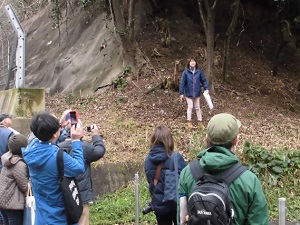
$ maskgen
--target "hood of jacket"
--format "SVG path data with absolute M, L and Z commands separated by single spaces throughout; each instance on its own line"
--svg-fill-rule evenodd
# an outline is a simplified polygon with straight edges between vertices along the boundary
M 5 167 L 10 167 L 14 165 L 21 160 L 24 160 L 18 155 L 12 155 L 12 153 L 11 152 L 7 152 L 1 156 L 2 165 Z
M 55 143 L 44 142 L 38 141 L 40 140 L 36 138 L 25 148 L 22 149 L 23 156 L 28 166 L 35 167 L 40 167 L 40 166 L 45 164 L 52 156 L 56 151 L 57 153 L 58 148 Z M 50 146 L 46 149 L 45 150 L 45 145 L 46 145 Z
M 200 160 L 200 164 L 202 168 L 209 172 L 214 173 L 218 173 L 223 171 L 227 169 L 233 165 L 234 164 L 238 162 L 238 158 L 234 153 L 227 149 L 222 147 L 216 146 L 209 148 L 199 153 L 198 157 Z
M 193 71 L 191 68 L 192 67 L 186 67 L 187 71 L 191 73 L 192 75 Z M 197 68 L 199 67 L 195 68 L 194 73 L 195 73 L 201 69 Z
M 158 164 L 163 162 L 167 160 L 169 157 L 166 153 L 164 147 L 165 146 L 160 145 L 156 145 L 152 147 L 149 153 L 149 155 L 148 157 L 150 161 L 154 164 Z

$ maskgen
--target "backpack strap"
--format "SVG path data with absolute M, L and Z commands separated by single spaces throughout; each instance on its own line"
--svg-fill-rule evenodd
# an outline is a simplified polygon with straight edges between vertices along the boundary
M 174 154 L 173 152 L 169 158 L 170 158 L 170 163 L 169 170 L 174 171 L 174 170 L 178 171 L 178 154 L 176 151 Z
M 191 172 L 196 182 L 204 175 L 204 173 L 203 169 L 200 165 L 199 160 L 194 160 L 189 163 Z
M 221 178 L 225 181 L 228 186 L 237 178 L 245 171 L 248 169 L 247 167 L 243 165 L 239 162 L 238 162 L 224 172 L 220 178 Z
M 57 164 L 59 177 L 62 178 L 64 175 L 64 166 L 63 155 L 64 151 L 63 149 L 59 149 L 57 155 Z
M 157 184 L 159 179 L 159 177 L 162 167 L 162 163 L 160 163 L 157 167 L 154 180 L 154 188 Z
M 219 178 L 223 179 L 226 183 L 228 186 L 245 171 L 248 169 L 248 168 L 243 165 L 239 162 L 238 162 L 224 172 Z M 205 172 L 199 163 L 199 160 L 195 160 L 191 161 L 189 165 L 190 165 L 191 172 L 196 182 L 205 174 Z

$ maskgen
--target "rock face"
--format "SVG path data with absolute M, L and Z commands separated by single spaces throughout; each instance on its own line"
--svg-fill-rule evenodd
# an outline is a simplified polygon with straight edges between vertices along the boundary
M 63 13 L 63 19 L 59 29 L 53 27 L 53 23 L 52 2 L 45 8 L 29 19 L 22 22 L 26 35 L 26 72 L 25 87 L 46 88 L 48 94 L 58 93 L 79 93 L 84 96 L 90 96 L 100 87 L 110 84 L 112 80 L 121 74 L 126 66 L 132 66 L 127 59 L 121 40 L 120 35 L 124 33 L 116 29 L 112 20 L 109 12 L 95 10 L 94 15 L 88 20 L 88 12 L 83 9 L 82 3 L 78 1 L 73 1 L 68 9 L 67 16 Z M 148 0 L 142 0 L 135 4 L 136 11 L 134 17 L 136 35 L 144 27 L 147 22 L 146 14 L 153 12 Z M 130 46 L 124 46 L 128 49 L 135 48 Z
M 51 14 L 52 4 L 49 5 L 33 17 L 23 22 L 23 26 L 26 31 L 27 36 L 26 57 L 26 76 L 25 83 L 26 87 L 47 88 L 50 94 L 58 92 L 66 93 L 73 92 L 81 92 L 82 95 L 88 95 L 93 94 L 98 87 L 110 83 L 112 79 L 122 73 L 124 61 L 123 56 L 123 49 L 120 41 L 118 37 L 114 35 L 114 29 L 113 24 L 105 13 L 101 15 L 92 17 L 88 22 L 85 18 L 86 13 L 78 3 L 73 3 L 73 10 L 69 9 L 68 15 L 70 19 L 67 24 L 62 22 L 60 29 L 60 36 L 58 29 L 53 29 L 53 23 L 51 19 Z

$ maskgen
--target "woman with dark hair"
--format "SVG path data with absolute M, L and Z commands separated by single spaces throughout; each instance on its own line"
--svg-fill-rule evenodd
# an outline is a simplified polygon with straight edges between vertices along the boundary
M 157 221 L 158 225 L 176 225 L 177 223 L 176 215 L 177 211 L 177 204 L 173 202 L 163 202 L 164 197 L 165 177 L 165 171 L 170 168 L 171 160 L 170 156 L 174 153 L 174 143 L 173 138 L 170 132 L 166 126 L 162 125 L 157 127 L 156 127 L 151 136 L 150 141 L 150 151 L 145 161 L 145 172 L 147 180 L 149 184 L 149 189 L 151 196 L 153 209 L 156 216 Z M 178 173 L 180 174 L 181 170 L 186 166 L 185 160 L 183 159 L 182 155 L 178 154 Z M 161 166 L 161 170 L 156 184 L 154 182 L 156 171 L 159 166 Z
M 202 85 L 204 89 L 204 92 L 208 92 L 208 84 L 206 80 L 206 78 L 202 71 L 198 68 L 198 65 L 196 60 L 192 58 L 188 62 L 187 66 L 183 72 L 179 88 L 180 98 L 181 102 L 185 96 L 185 98 L 188 106 L 187 111 L 187 124 L 188 128 L 193 128 L 193 126 L 191 121 L 193 106 L 195 109 L 196 113 L 199 124 L 202 126 L 201 121 L 202 123 L 202 117 L 200 105 L 201 87 Z

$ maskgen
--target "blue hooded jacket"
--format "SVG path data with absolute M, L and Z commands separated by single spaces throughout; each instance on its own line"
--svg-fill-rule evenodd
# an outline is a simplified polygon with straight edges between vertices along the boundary
M 166 202 L 162 202 L 164 197 L 165 175 L 165 171 L 170 168 L 171 159 L 165 152 L 164 146 L 160 145 L 155 145 L 151 150 L 145 161 L 145 171 L 147 180 L 149 184 L 149 190 L 152 195 L 152 202 L 154 206 L 155 210 L 155 214 L 159 216 L 168 215 L 173 213 L 177 214 L 176 213 L 177 204 L 171 204 Z M 179 158 L 178 159 L 178 168 L 179 174 L 182 169 L 187 165 L 182 155 L 178 154 Z M 154 187 L 154 180 L 157 167 L 161 163 L 163 163 L 162 167 L 156 187 Z
M 206 80 L 206 78 L 202 71 L 198 68 L 195 69 L 194 73 L 189 69 L 191 68 L 185 68 L 185 69 L 183 72 L 181 80 L 179 89 L 179 93 L 191 98 L 200 97 L 201 93 L 201 84 L 204 88 L 204 90 L 208 90 L 208 84 Z
M 36 138 L 27 147 L 22 149 L 23 155 L 29 169 L 29 172 L 32 184 L 33 194 L 35 196 L 36 206 L 35 225 L 67 225 L 65 212 L 64 211 L 64 203 L 61 191 L 59 185 L 59 178 L 56 158 L 57 158 L 58 147 L 54 143 L 42 142 Z M 84 172 L 84 162 L 81 141 L 72 141 L 73 157 L 64 152 L 64 175 L 67 177 L 75 177 Z

